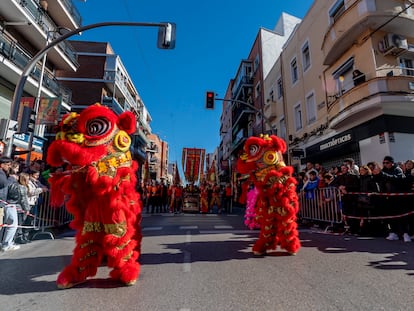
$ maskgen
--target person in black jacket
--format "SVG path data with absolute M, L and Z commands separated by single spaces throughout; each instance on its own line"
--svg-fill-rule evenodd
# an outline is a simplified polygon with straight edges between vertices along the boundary
M 339 176 L 332 182 L 333 186 L 337 187 L 341 193 L 343 210 L 343 214 L 347 216 L 357 216 L 357 201 L 355 195 L 349 195 L 348 192 L 355 192 L 359 190 L 359 181 L 358 176 L 350 173 L 349 170 L 349 166 L 346 164 L 341 164 L 341 172 Z M 352 233 L 357 233 L 359 230 L 359 221 L 356 219 L 350 218 L 345 221 L 347 226 L 349 226 L 348 230 Z
M 385 156 L 383 162 L 383 167 L 381 172 L 382 178 L 383 192 L 390 193 L 400 193 L 405 190 L 404 188 L 405 176 L 402 170 L 398 165 L 394 163 L 394 159 L 390 156 Z M 404 242 L 411 242 L 411 239 L 408 233 L 408 216 L 404 216 L 397 218 L 391 218 L 389 222 L 390 231 L 386 239 L 391 241 L 400 239 L 401 236 Z M 390 215 L 398 215 L 403 214 L 407 211 L 403 197 L 399 196 L 388 196 L 390 197 L 385 197 L 388 201 L 387 207 Z
M 368 165 L 364 165 L 359 167 L 359 190 L 360 194 L 357 195 L 357 215 L 364 217 L 369 217 L 375 215 L 372 215 L 375 210 L 376 203 L 378 198 L 375 194 L 380 192 L 379 186 L 374 178 L 371 170 Z M 360 233 L 367 232 L 367 227 L 365 226 L 366 222 L 363 217 L 360 223 Z M 383 232 L 383 230 L 380 231 Z
M 366 76 L 360 70 L 356 69 L 355 69 L 352 74 L 353 78 L 354 86 L 360 85 L 366 81 Z

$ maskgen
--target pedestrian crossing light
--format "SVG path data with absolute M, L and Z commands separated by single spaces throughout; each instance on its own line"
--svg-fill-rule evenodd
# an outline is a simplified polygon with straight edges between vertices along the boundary
M 214 109 L 215 101 L 215 93 L 211 91 L 207 91 L 206 94 L 206 108 L 209 109 Z

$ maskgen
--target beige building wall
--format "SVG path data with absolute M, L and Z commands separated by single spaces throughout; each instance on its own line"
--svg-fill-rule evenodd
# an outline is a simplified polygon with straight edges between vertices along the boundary
M 414 4 L 408 1 L 381 1 L 369 0 L 351 1 L 317 0 L 286 43 L 279 59 L 265 80 L 264 91 L 266 99 L 265 112 L 278 129 L 278 135 L 283 136 L 280 120 L 285 120 L 287 141 L 289 145 L 289 161 L 298 168 L 307 161 L 321 162 L 327 166 L 338 164 L 346 157 L 353 157 L 357 163 L 364 164 L 370 161 L 381 162 L 384 155 L 392 155 L 400 162 L 414 157 L 414 150 L 407 142 L 414 137 L 414 127 L 410 126 L 414 120 L 414 108 L 411 103 L 414 99 L 414 43 L 412 31 L 414 27 Z M 275 94 L 278 76 L 282 76 L 284 93 L 282 99 L 270 97 Z M 365 76 L 365 81 L 358 85 L 354 84 L 352 72 L 358 68 Z M 293 64 L 296 64 L 296 80 L 292 79 Z M 301 150 L 305 156 L 300 158 Z
M 169 156 L 168 146 L 167 142 L 161 140 L 157 134 L 149 134 L 147 137 L 150 142 L 146 152 L 147 152 L 147 158 L 149 165 L 149 171 L 150 179 L 158 182 L 163 181 L 168 182 L 168 154 Z

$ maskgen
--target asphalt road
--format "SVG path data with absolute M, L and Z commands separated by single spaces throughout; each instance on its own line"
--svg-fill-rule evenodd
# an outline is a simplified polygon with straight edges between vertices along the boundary
M 52 239 L 38 240 L 24 246 L 19 250 L 0 253 L 0 310 L 140 310 L 151 311 L 178 310 L 183 311 L 212 310 L 414 310 L 414 243 L 405 243 L 401 241 L 388 241 L 381 237 L 372 238 L 327 234 L 312 228 L 301 228 L 300 233 L 302 247 L 296 256 L 290 256 L 284 251 L 279 249 L 264 257 L 252 256 L 251 247 L 259 232 L 247 230 L 243 223 L 243 215 L 207 215 L 191 214 L 165 215 L 144 215 L 140 279 L 135 286 L 126 287 L 108 279 L 109 270 L 105 266 L 100 267 L 96 277 L 83 284 L 68 290 L 58 290 L 55 283 L 58 273 L 70 260 L 74 242 L 72 231 Z

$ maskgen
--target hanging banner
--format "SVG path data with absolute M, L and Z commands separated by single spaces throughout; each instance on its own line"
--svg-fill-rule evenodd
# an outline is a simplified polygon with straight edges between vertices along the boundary
M 182 161 L 183 168 L 184 174 L 185 179 L 190 183 L 196 183 L 199 181 L 200 175 L 203 176 L 204 162 L 205 153 L 205 149 L 191 148 L 183 148 Z
M 142 170 L 142 178 L 145 183 L 149 183 L 150 180 L 149 165 L 148 159 L 147 159 L 144 164 Z
M 179 185 L 181 184 L 181 180 L 179 172 L 177 162 L 175 165 L 174 179 L 173 177 L 174 183 L 175 185 Z
M 60 97 L 44 97 L 40 99 L 38 114 L 36 120 L 36 124 L 54 125 L 56 124 L 60 114 L 61 101 L 62 101 Z
M 204 168 L 205 164 L 204 166 L 205 158 L 205 149 L 201 149 L 201 153 L 200 166 L 200 175 L 199 180 L 203 180 L 204 178 Z
M 211 166 L 208 171 L 208 182 L 212 183 L 216 183 L 217 182 L 216 177 L 217 177 L 216 170 L 215 160 L 213 160 Z

